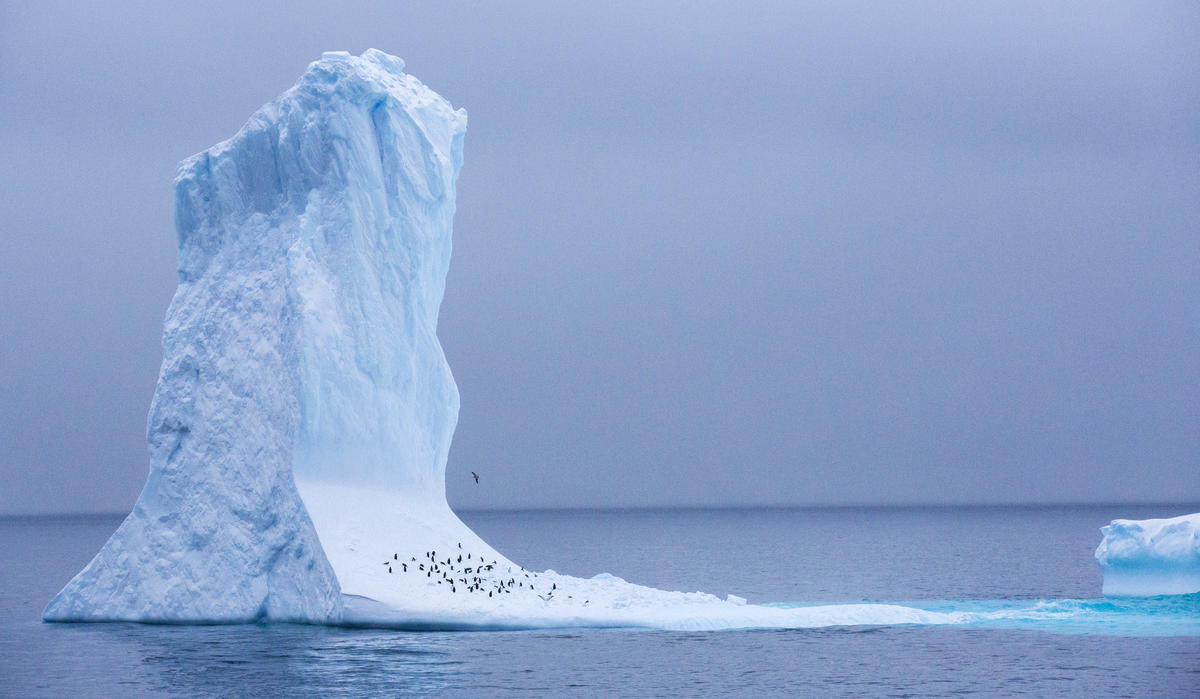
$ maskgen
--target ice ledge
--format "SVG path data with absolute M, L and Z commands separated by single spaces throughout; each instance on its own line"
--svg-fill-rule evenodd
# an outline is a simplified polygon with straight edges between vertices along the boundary
M 1104 574 L 1103 594 L 1110 596 L 1149 596 L 1187 594 L 1200 592 L 1200 512 L 1167 519 L 1129 520 L 1115 520 L 1109 525 L 1101 528 L 1104 538 L 1096 550 L 1095 557 Z

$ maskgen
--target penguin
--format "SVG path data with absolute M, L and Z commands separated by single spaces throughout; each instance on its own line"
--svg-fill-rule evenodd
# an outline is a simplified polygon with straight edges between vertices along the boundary
M 389 566 L 388 571 L 390 575 L 393 571 L 391 566 Z

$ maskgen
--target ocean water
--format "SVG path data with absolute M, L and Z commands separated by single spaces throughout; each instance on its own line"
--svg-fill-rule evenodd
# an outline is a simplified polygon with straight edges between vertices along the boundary
M 283 625 L 183 627 L 130 624 L 43 624 L 39 612 L 52 595 L 89 560 L 121 521 L 114 517 L 0 519 L 0 696 L 500 695 L 665 696 L 717 694 L 851 696 L 978 694 L 1057 696 L 1200 696 L 1200 595 L 1143 599 L 1100 598 L 1101 575 L 1092 558 L 1101 527 L 1113 518 L 1149 518 L 1200 511 L 1200 503 L 1152 506 L 1022 507 L 464 512 L 462 518 L 497 548 L 529 568 L 586 576 L 606 571 L 634 582 L 667 589 L 741 595 L 751 602 L 789 606 L 846 602 L 890 602 L 962 614 L 963 624 L 948 626 L 870 626 L 772 631 L 683 632 L 581 629 L 513 632 L 425 633 Z

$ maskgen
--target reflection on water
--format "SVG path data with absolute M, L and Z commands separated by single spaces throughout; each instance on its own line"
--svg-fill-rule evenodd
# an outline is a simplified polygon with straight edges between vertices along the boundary
M 926 695 L 977 692 L 1091 696 L 1117 694 L 1193 697 L 1200 686 L 1200 645 L 1194 637 L 1124 638 L 1109 636 L 1070 636 L 1014 630 L 961 627 L 869 627 L 759 631 L 693 632 L 635 631 L 413 633 L 292 626 L 161 627 L 130 625 L 55 625 L 56 647 L 84 654 L 98 648 L 102 654 L 35 674 L 21 668 L 6 688 L 21 696 L 104 695 L 334 696 L 357 695 L 511 695 L 581 693 L 589 695 L 803 694 L 875 696 L 894 693 Z
M 268 625 L 191 627 L 126 624 L 52 625 L 58 641 L 82 647 L 106 649 L 96 663 L 83 658 L 72 664 L 79 692 L 87 695 L 89 678 L 121 670 L 105 660 L 138 658 L 137 667 L 125 668 L 127 685 L 136 690 L 231 695 L 268 691 L 292 693 L 300 691 L 326 695 L 351 686 L 355 692 L 383 695 L 411 692 L 421 694 L 435 693 L 445 688 L 463 662 L 453 656 L 444 636 L 369 632 L 297 625 Z

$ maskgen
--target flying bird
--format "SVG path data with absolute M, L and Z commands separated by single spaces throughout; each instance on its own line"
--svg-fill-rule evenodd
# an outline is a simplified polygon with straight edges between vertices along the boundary
M 476 484 L 479 482 L 479 477 L 476 472 L 472 471 L 471 474 L 473 477 Z

